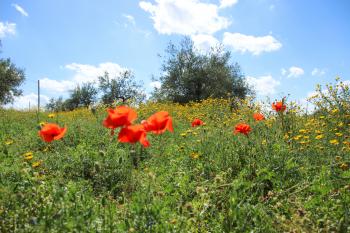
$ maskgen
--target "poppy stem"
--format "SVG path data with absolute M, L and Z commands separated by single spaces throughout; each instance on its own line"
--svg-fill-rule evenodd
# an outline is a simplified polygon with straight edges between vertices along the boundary
M 136 145 L 134 144 L 132 144 L 130 152 L 130 155 L 132 159 L 134 167 L 137 168 L 138 166 L 139 159 L 136 152 L 136 147 L 135 149 Z
M 140 149 L 139 157 L 141 161 L 143 158 L 142 156 L 143 152 L 143 147 L 141 144 Z
M 280 117 L 281 115 L 280 119 L 281 117 L 282 132 L 285 133 L 286 130 L 284 120 L 284 116 L 283 112 L 280 112 Z
M 159 143 L 158 147 L 159 145 L 159 150 L 158 150 L 160 154 L 160 156 L 162 156 L 165 150 L 165 146 L 163 145 L 166 145 L 166 142 L 165 142 L 163 137 L 159 135 L 160 137 Z

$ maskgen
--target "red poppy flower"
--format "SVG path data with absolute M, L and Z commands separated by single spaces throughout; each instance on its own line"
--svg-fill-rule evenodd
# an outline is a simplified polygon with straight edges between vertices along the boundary
M 62 138 L 65 134 L 67 129 L 66 127 L 62 128 L 61 129 L 58 125 L 51 123 L 46 123 L 38 133 L 42 140 L 46 142 L 50 142 L 54 140 L 58 140 Z
M 112 134 L 114 133 L 114 129 L 120 127 L 128 126 L 131 125 L 134 120 L 137 119 L 137 113 L 132 109 L 126 106 L 119 106 L 115 109 L 108 109 L 108 114 L 107 118 L 103 121 L 103 125 L 107 128 L 108 128 L 112 129 Z
M 151 146 L 150 145 L 150 144 L 146 137 L 147 134 L 145 128 L 144 130 L 144 126 L 139 124 L 140 125 L 135 125 L 129 126 L 122 128 L 120 132 L 119 131 L 118 140 L 120 142 L 124 142 L 133 144 L 137 142 L 139 142 L 145 147 Z
M 236 134 L 241 133 L 247 136 L 250 131 L 251 131 L 251 127 L 247 124 L 243 123 L 240 123 L 236 125 L 235 128 L 234 133 Z
M 193 120 L 192 123 L 192 127 L 194 127 L 199 126 L 204 124 L 205 123 L 201 120 L 197 118 Z
M 151 131 L 152 132 L 155 134 L 159 134 L 163 133 L 167 130 L 168 130 L 173 133 L 172 119 L 169 115 L 169 113 L 165 111 L 161 111 L 159 112 L 158 112 L 149 117 L 146 121 L 143 121 L 142 124 L 147 132 Z
M 286 105 L 282 102 L 284 101 L 280 101 L 275 103 L 274 101 L 272 104 L 272 109 L 276 111 L 277 112 L 284 112 L 286 109 Z
M 260 121 L 265 119 L 264 115 L 260 113 L 255 113 L 254 112 L 253 117 L 256 121 Z

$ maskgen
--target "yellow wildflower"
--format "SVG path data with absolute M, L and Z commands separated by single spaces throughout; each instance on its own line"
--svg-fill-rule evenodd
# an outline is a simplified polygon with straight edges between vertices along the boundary
M 42 163 L 42 162 L 40 159 L 39 161 L 32 163 L 32 167 L 35 168 L 39 167 Z
M 323 119 L 325 118 L 325 116 L 321 116 L 318 118 Z
M 178 223 L 177 222 L 177 220 L 175 219 L 173 219 L 169 221 L 169 223 L 174 224 Z
M 333 114 L 335 114 L 339 112 L 339 110 L 338 109 L 334 109 L 330 112 Z
M 339 143 L 339 141 L 337 139 L 333 139 L 329 141 L 331 143 L 329 144 L 338 145 Z
M 303 136 L 301 135 L 296 135 L 298 136 L 294 136 L 293 138 L 294 140 L 298 140 Z
M 348 170 L 349 169 L 349 165 L 346 163 L 342 163 L 342 165 L 341 163 L 339 167 L 344 171 Z
M 336 161 L 340 161 L 342 159 L 341 156 L 336 156 L 335 159 Z
M 309 121 L 307 122 L 312 123 L 316 120 L 312 118 L 312 119 L 307 120 Z
M 22 155 L 25 157 L 33 156 L 33 152 L 27 152 Z
M 185 137 L 186 137 L 187 134 L 185 133 L 181 133 L 180 136 Z
M 335 133 L 335 135 L 339 137 L 343 136 L 343 133 Z
M 191 156 L 193 159 L 198 159 L 200 155 L 198 154 L 200 153 L 193 152 L 192 151 Z
M 33 155 L 28 155 L 30 156 L 25 156 L 24 159 L 27 160 L 31 160 L 33 157 Z
M 324 138 L 324 135 L 320 134 L 321 135 L 318 135 L 314 138 L 318 140 Z
M 5 145 L 10 145 L 14 143 L 14 141 L 10 139 L 5 141 Z
M 302 134 L 307 132 L 308 131 L 304 129 L 300 129 L 299 132 L 299 133 L 303 133 Z
M 47 116 L 50 118 L 54 118 L 55 116 L 56 115 L 52 113 Z

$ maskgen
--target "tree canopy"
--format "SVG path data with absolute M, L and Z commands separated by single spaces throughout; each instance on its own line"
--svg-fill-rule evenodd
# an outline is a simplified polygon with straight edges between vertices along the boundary
M 50 111 L 56 111 L 56 112 L 60 111 L 64 111 L 65 109 L 65 102 L 62 97 L 57 98 L 59 99 L 52 98 L 51 97 L 49 101 L 46 105 L 45 108 Z
M 72 110 L 79 107 L 87 107 L 95 102 L 98 91 L 97 90 L 92 83 L 83 83 L 80 87 L 79 84 L 76 88 L 70 91 L 70 96 L 65 102 L 65 108 L 68 110 Z
M 129 70 L 127 70 L 122 72 L 112 79 L 106 71 L 104 75 L 99 77 L 99 88 L 102 93 L 101 101 L 105 104 L 111 104 L 117 100 L 121 100 L 124 102 L 132 98 L 137 102 L 140 102 L 144 100 L 145 96 L 141 89 L 141 85 L 136 82 L 133 73 Z
M 0 59 L 0 105 L 3 105 L 14 102 L 14 97 L 22 95 L 22 90 L 18 87 L 24 82 L 25 78 L 25 75 L 23 70 L 17 67 L 11 62 L 10 58 L 6 58 L 8 59 Z
M 225 51 L 220 47 L 212 48 L 210 52 L 205 54 L 198 52 L 190 38 L 186 37 L 178 47 L 171 42 L 166 50 L 166 54 L 161 68 L 162 74 L 159 79 L 161 83 L 161 87 L 153 92 L 153 98 L 157 100 L 169 100 L 174 102 L 185 103 L 192 101 L 199 101 L 210 97 L 215 98 L 222 98 L 235 97 L 244 98 L 247 94 L 252 93 L 245 81 L 240 66 L 236 63 L 230 64 L 231 52 Z

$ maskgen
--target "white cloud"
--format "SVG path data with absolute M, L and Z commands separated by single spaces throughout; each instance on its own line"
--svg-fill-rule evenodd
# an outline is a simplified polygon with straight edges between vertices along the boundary
M 136 24 L 135 18 L 131 15 L 125 14 L 121 15 L 128 21 L 128 23 L 132 24 L 134 27 Z
M 311 73 L 312 76 L 321 76 L 325 75 L 326 71 L 324 69 L 314 68 Z
M 266 36 L 258 37 L 236 33 L 234 33 L 224 32 L 223 44 L 229 47 L 233 48 L 233 50 L 238 51 L 242 53 L 249 52 L 253 54 L 254 55 L 258 55 L 262 53 L 263 52 L 270 52 L 278 50 L 282 47 L 282 44 L 272 36 L 270 35 Z
M 161 86 L 161 82 L 157 81 L 154 81 L 150 83 L 150 85 L 152 88 L 159 89 Z
M 14 98 L 14 102 L 5 106 L 7 108 L 24 109 L 28 109 L 29 107 L 29 103 L 30 101 L 31 109 L 35 109 L 37 105 L 38 95 L 34 93 L 32 93 L 30 94 L 17 97 Z M 45 106 L 48 102 L 49 101 L 49 97 L 45 95 L 40 95 L 40 105 L 41 107 Z
M 65 68 L 73 71 L 74 73 L 72 78 L 68 80 L 59 80 L 44 78 L 40 80 L 41 88 L 49 91 L 53 91 L 61 93 L 64 93 L 75 88 L 79 84 L 90 82 L 98 82 L 98 77 L 103 76 L 105 72 L 109 73 L 110 78 L 114 78 L 122 72 L 127 70 L 116 63 L 106 62 L 107 63 L 102 63 L 97 66 L 90 65 L 84 64 L 72 63 L 65 66 Z
M 136 32 L 141 33 L 145 38 L 149 38 L 152 34 L 150 31 L 142 29 L 136 28 Z
M 219 45 L 219 41 L 214 37 L 210 35 L 198 34 L 200 35 L 195 35 L 191 36 L 191 38 L 194 44 L 195 48 L 199 50 L 201 52 L 209 52 L 211 48 L 215 47 Z
M 255 78 L 256 77 L 247 76 L 246 79 L 247 83 L 254 88 L 258 95 L 265 96 L 274 94 L 276 92 L 276 88 L 280 85 L 280 82 L 278 80 L 272 79 L 274 78 L 270 75 L 266 75 L 268 76 L 263 76 Z
M 121 72 L 125 71 L 127 69 L 122 67 L 119 64 L 109 62 L 103 63 L 102 63 L 97 66 L 83 64 L 73 63 L 67 65 L 64 67 L 75 72 L 74 76 L 72 80 L 72 81 L 76 83 L 93 82 L 98 81 L 98 76 L 103 76 L 105 72 L 108 72 L 111 78 L 115 77 L 116 76 Z
M 4 24 L 4 22 L 0 22 L 0 38 L 3 38 L 8 35 L 14 35 L 16 32 L 16 24 L 14 23 L 5 22 Z
M 40 86 L 43 90 L 44 89 L 51 91 L 63 93 L 73 89 L 76 85 L 73 81 L 63 80 L 55 80 L 47 78 L 45 78 L 40 80 Z
M 289 73 L 287 77 L 297 77 L 304 74 L 304 70 L 302 68 L 293 66 L 294 67 L 290 67 L 289 69 Z
M 288 78 L 295 78 L 300 76 L 304 74 L 304 70 L 302 68 L 294 66 L 291 67 L 287 70 L 283 68 L 281 69 L 281 73 L 284 77 L 286 74 Z
M 145 38 L 149 38 L 150 37 L 152 33 L 150 31 L 140 28 L 136 25 L 136 21 L 134 17 L 134 16 L 127 14 L 122 14 L 122 17 L 127 21 L 122 24 L 117 22 L 114 23 L 117 25 L 122 25 L 125 27 L 123 28 L 128 28 L 128 29 L 133 31 L 134 32 L 142 34 Z
M 230 7 L 238 3 L 238 0 L 220 0 L 220 8 L 225 8 Z
M 28 17 L 29 15 L 20 5 L 16 4 L 12 4 L 13 7 L 22 15 Z
M 283 76 L 287 74 L 287 70 L 283 68 L 281 69 L 281 73 Z
M 229 26 L 231 22 L 226 18 L 218 15 L 219 6 L 213 4 L 200 2 L 199 0 L 155 0 L 155 5 L 147 1 L 142 1 L 138 4 L 142 9 L 151 14 L 151 18 L 154 24 L 154 28 L 161 34 L 179 34 L 183 35 L 206 34 L 212 34 Z

